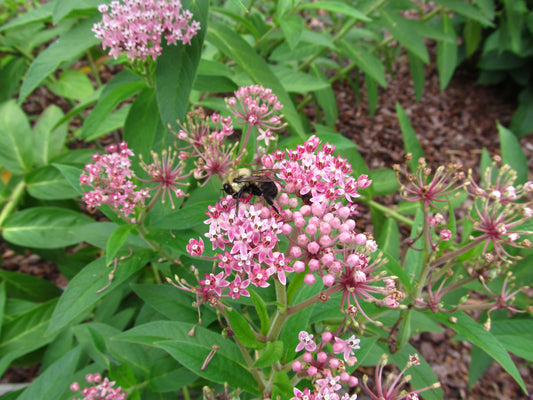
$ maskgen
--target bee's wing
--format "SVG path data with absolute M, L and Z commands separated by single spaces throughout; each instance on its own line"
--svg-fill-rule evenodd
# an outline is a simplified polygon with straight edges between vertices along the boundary
M 234 179 L 234 181 L 238 183 L 245 182 L 270 182 L 277 178 L 273 175 L 281 170 L 279 169 L 262 169 L 260 170 L 256 170 L 252 171 L 250 176 L 241 176 Z

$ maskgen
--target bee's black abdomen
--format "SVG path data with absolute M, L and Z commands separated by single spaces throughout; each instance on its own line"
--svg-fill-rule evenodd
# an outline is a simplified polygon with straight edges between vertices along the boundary
M 273 182 L 266 182 L 262 184 L 262 188 L 263 196 L 268 197 L 272 199 L 276 197 L 278 193 L 278 189 L 275 183 Z

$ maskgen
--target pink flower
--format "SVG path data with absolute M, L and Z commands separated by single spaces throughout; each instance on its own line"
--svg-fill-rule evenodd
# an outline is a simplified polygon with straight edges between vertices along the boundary
M 298 336 L 298 338 L 300 341 L 295 350 L 295 352 L 298 352 L 305 348 L 306 351 L 313 352 L 316 348 L 316 344 L 313 340 L 313 335 L 310 334 L 305 331 L 301 331 Z
M 344 360 L 348 362 L 348 359 L 353 353 L 355 349 L 360 349 L 359 342 L 360 344 L 360 339 L 356 339 L 354 334 L 349 339 L 345 340 L 341 339 L 337 337 L 335 339 L 335 344 L 333 345 L 333 349 L 334 353 L 338 354 L 339 353 L 343 353 Z
M 71 390 L 77 392 L 79 391 L 83 398 L 78 400 L 95 400 L 99 399 L 114 400 L 125 400 L 127 397 L 127 393 L 123 392 L 121 388 L 113 388 L 115 382 L 105 378 L 102 382 L 100 374 L 93 374 L 95 375 L 88 374 L 85 379 L 89 383 L 97 384 L 89 387 L 86 387 L 80 391 L 79 384 L 75 382 L 70 386 Z

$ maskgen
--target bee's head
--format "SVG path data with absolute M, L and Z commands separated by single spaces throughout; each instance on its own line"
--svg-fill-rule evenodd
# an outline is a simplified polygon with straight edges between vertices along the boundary
M 228 183 L 224 183 L 223 186 L 223 191 L 230 195 L 233 195 L 235 192 L 232 186 Z

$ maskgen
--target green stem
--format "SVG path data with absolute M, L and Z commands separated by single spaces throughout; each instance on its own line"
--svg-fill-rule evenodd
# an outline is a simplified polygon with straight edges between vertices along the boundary
M 0 227 L 2 227 L 5 220 L 13 211 L 16 207 L 20 201 L 22 196 L 23 196 L 26 184 L 22 179 L 15 187 L 7 201 L 6 205 L 5 205 L 0 214 Z
M 184 400 L 191 400 L 191 398 L 189 390 L 187 385 L 185 385 L 184 387 L 183 385 L 182 392 Z
M 413 221 L 394 210 L 391 209 L 378 203 L 373 200 L 369 200 L 365 197 L 361 197 L 360 200 L 364 203 L 377 210 L 381 212 L 386 216 L 391 217 L 411 227 L 413 226 Z
M 276 296 L 277 303 L 282 304 L 278 308 L 273 318 L 270 329 L 267 335 L 267 341 L 275 341 L 278 337 L 285 322 L 289 316 L 287 312 L 287 304 L 286 287 L 283 285 L 276 278 L 275 282 Z
M 100 76 L 99 77 L 99 72 L 97 67 L 90 51 L 86 51 L 87 58 L 89 65 L 90 68 L 96 83 L 97 88 L 99 88 L 102 86 L 102 82 Z

